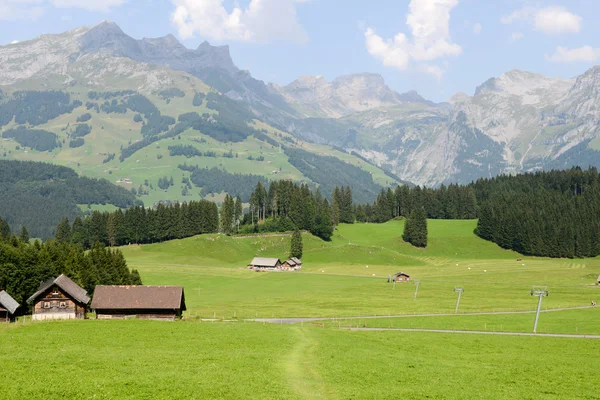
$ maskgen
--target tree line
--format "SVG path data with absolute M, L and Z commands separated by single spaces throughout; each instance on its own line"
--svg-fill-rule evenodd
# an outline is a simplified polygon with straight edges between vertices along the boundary
M 205 200 L 186 203 L 177 203 L 166 205 L 159 203 L 155 209 L 147 209 L 141 206 L 132 207 L 125 210 L 118 209 L 113 212 L 104 212 L 94 211 L 88 218 L 76 217 L 71 225 L 68 218 L 63 218 L 56 228 L 55 239 L 64 242 L 69 242 L 88 249 L 98 242 L 108 246 L 120 246 L 134 243 L 138 244 L 153 243 L 184 238 L 206 233 L 216 233 L 219 229 L 219 212 L 216 204 Z
M 87 253 L 81 246 L 58 240 L 49 240 L 44 243 L 37 241 L 31 244 L 12 235 L 6 236 L 0 234 L 0 289 L 6 290 L 22 307 L 19 312 L 24 313 L 29 309 L 25 301 L 36 292 L 41 282 L 64 274 L 85 289 L 92 296 L 96 285 L 142 285 L 142 280 L 137 270 L 130 271 L 123 255 L 119 250 L 109 250 L 98 242 Z
M 480 179 L 472 185 L 476 190 L 480 205 L 479 218 L 476 232 L 480 237 L 493 242 L 504 248 L 513 250 L 526 255 L 553 257 L 594 257 L 600 255 L 600 175 L 594 167 L 585 171 L 579 168 L 574 168 L 569 170 L 531 173 L 514 176 L 501 176 L 490 179 Z
M 331 206 L 327 199 L 323 197 L 319 189 L 313 192 L 307 184 L 298 184 L 289 180 L 272 181 L 266 188 L 262 182 L 258 182 L 255 189 L 250 196 L 249 207 L 243 218 L 242 225 L 243 232 L 276 232 L 293 231 L 297 229 L 309 231 L 314 235 L 328 241 L 333 235 L 334 225 Z

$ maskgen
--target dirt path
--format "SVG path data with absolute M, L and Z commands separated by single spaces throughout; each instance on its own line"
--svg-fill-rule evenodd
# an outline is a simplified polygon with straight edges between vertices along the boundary
M 567 334 L 519 333 L 521 332 L 500 332 L 480 331 L 458 330 L 423 329 L 399 328 L 350 328 L 351 331 L 390 331 L 413 332 L 422 332 L 445 333 L 468 334 L 498 335 L 511 336 L 525 336 L 548 337 L 572 338 L 589 339 L 600 339 L 600 335 L 589 335 Z
M 249 321 L 279 324 L 293 324 L 307 322 L 330 321 L 353 319 L 374 319 L 397 318 L 430 317 L 468 316 L 489 315 L 502 315 L 525 314 L 530 314 L 535 313 L 535 310 L 530 310 L 526 311 L 486 312 L 469 313 L 449 314 L 440 313 L 442 314 L 413 314 L 391 315 L 386 315 L 376 316 L 378 315 L 364 316 L 334 317 L 326 318 L 322 317 L 296 318 L 277 318 L 255 319 Z M 578 307 L 563 308 L 542 310 L 542 313 L 584 309 L 595 308 L 592 306 L 582 306 Z
M 328 391 L 326 386 L 316 368 L 318 356 L 318 342 L 313 336 L 310 329 L 297 328 L 295 331 L 296 335 L 296 341 L 293 349 L 283 363 L 283 367 L 290 386 L 300 399 L 328 399 L 332 397 Z

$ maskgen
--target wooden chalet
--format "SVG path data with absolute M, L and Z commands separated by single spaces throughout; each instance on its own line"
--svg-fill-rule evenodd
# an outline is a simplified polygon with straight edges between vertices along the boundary
M 282 264 L 282 269 L 287 270 L 297 270 L 301 269 L 302 265 L 302 261 L 296 257 L 292 257 L 286 261 Z
M 267 258 L 255 257 L 252 261 L 248 266 L 249 269 L 253 269 L 257 271 L 265 271 L 280 270 L 282 265 L 281 262 L 278 258 Z
M 34 320 L 85 319 L 90 298 L 87 294 L 87 291 L 80 287 L 65 275 L 61 275 L 57 278 L 51 279 L 41 284 L 37 292 L 26 301 L 33 305 L 32 318 Z
M 18 302 L 13 299 L 6 291 L 2 290 L 0 293 L 0 322 L 10 322 L 14 321 L 14 315 L 16 311 L 20 306 Z
M 182 317 L 182 312 L 186 310 L 184 291 L 182 286 L 96 286 L 91 307 L 95 312 L 97 319 L 122 319 L 130 317 L 135 317 L 139 319 L 168 320 L 174 320 Z
M 393 275 L 393 280 L 396 282 L 406 282 L 410 281 L 410 276 L 407 274 L 403 272 L 400 272 Z

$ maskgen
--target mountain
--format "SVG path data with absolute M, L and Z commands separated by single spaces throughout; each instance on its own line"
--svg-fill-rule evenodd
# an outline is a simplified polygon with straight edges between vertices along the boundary
M 305 76 L 300 78 L 288 85 L 283 87 L 272 85 L 273 88 L 283 95 L 287 102 L 294 106 L 296 110 L 306 116 L 337 118 L 370 109 L 407 103 L 422 103 L 434 106 L 434 104 L 424 99 L 414 91 L 403 94 L 399 94 L 388 87 L 381 75 L 364 73 L 339 77 L 330 82 L 321 76 Z
M 0 47 L 0 159 L 41 161 L 68 166 L 80 175 L 107 179 L 131 192 L 148 207 L 162 201 L 183 201 L 204 198 L 220 201 L 226 192 L 246 200 L 258 180 L 289 179 L 325 189 L 350 182 L 357 201 L 373 201 L 379 188 L 400 183 L 398 178 L 344 149 L 331 147 L 323 138 L 309 143 L 304 135 L 296 137 L 283 127 L 289 121 L 301 121 L 302 116 L 274 89 L 237 68 L 232 60 L 227 46 L 212 46 L 205 41 L 196 50 L 188 49 L 171 35 L 160 38 L 133 39 L 112 22 L 103 22 L 95 26 L 79 28 L 60 34 L 46 35 L 27 41 Z M 340 173 L 325 174 L 314 171 L 332 167 Z
M 0 155 L 17 159 L 36 159 L 61 163 L 78 163 L 78 173 L 95 175 L 112 174 L 120 179 L 131 178 L 152 201 L 178 198 L 177 192 L 201 196 L 185 181 L 190 178 L 177 167 L 185 161 L 209 168 L 218 167 L 229 173 L 248 172 L 267 178 L 283 177 L 318 184 L 308 176 L 310 169 L 302 171 L 290 163 L 286 148 L 301 149 L 323 157 L 333 156 L 357 168 L 368 170 L 379 185 L 394 184 L 402 180 L 430 186 L 518 172 L 591 165 L 600 167 L 599 110 L 600 68 L 594 68 L 573 79 L 553 78 L 530 72 L 514 70 L 483 82 L 472 95 L 457 92 L 447 103 L 435 104 L 413 91 L 401 94 L 388 87 L 381 75 L 365 73 L 342 76 L 330 81 L 320 76 L 304 76 L 285 86 L 264 83 L 236 67 L 226 46 L 212 46 L 205 41 L 196 49 L 188 49 L 171 35 L 159 38 L 136 40 L 127 35 L 114 23 L 104 22 L 90 28 L 80 28 L 57 35 L 45 35 L 26 42 L 0 47 L 0 89 L 4 92 L 0 114 L 0 128 L 4 126 L 4 143 L 0 144 Z M 173 173 L 183 183 L 158 191 L 151 185 Z M 78 127 L 85 114 L 90 114 L 90 127 Z M 218 185 L 211 185 L 211 195 L 219 196 Z M 13 140 L 20 141 L 20 151 L 14 147 Z M 25 106 L 25 114 L 15 111 Z M 256 159 L 265 160 L 266 164 L 257 164 Z M 90 130 L 89 136 L 76 137 Z M 39 91 L 34 95 L 23 90 Z

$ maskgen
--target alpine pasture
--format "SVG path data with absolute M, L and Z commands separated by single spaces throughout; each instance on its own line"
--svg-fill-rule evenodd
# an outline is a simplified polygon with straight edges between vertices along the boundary
M 544 298 L 538 333 L 600 335 L 599 309 L 585 308 L 600 297 L 600 288 L 595 283 L 600 271 L 600 259 L 557 260 L 523 257 L 474 236 L 475 221 L 433 221 L 429 221 L 429 246 L 419 250 L 401 241 L 403 223 L 339 225 L 330 243 L 304 234 L 303 270 L 298 272 L 253 272 L 245 267 L 254 256 L 286 258 L 290 248 L 290 235 L 233 237 L 209 235 L 151 245 L 122 247 L 130 268 L 138 269 L 146 285 L 184 285 L 188 309 L 182 321 L 171 323 L 139 320 L 24 323 L 0 326 L 0 397 L 40 399 L 135 398 L 313 399 L 428 398 L 598 398 L 596 384 L 590 375 L 600 360 L 600 339 L 549 337 L 530 337 L 410 331 L 351 331 L 355 327 L 531 332 L 537 300 L 528 293 L 534 285 L 547 285 L 550 295 Z M 317 321 L 306 320 L 291 324 L 258 322 L 252 320 L 297 317 L 325 318 Z M 410 274 L 412 282 L 388 284 L 388 276 L 401 271 Z M 60 365 L 60 373 L 40 373 L 40 365 Z M 465 289 L 456 315 L 456 285 Z M 420 282 L 415 301 L 415 280 Z

